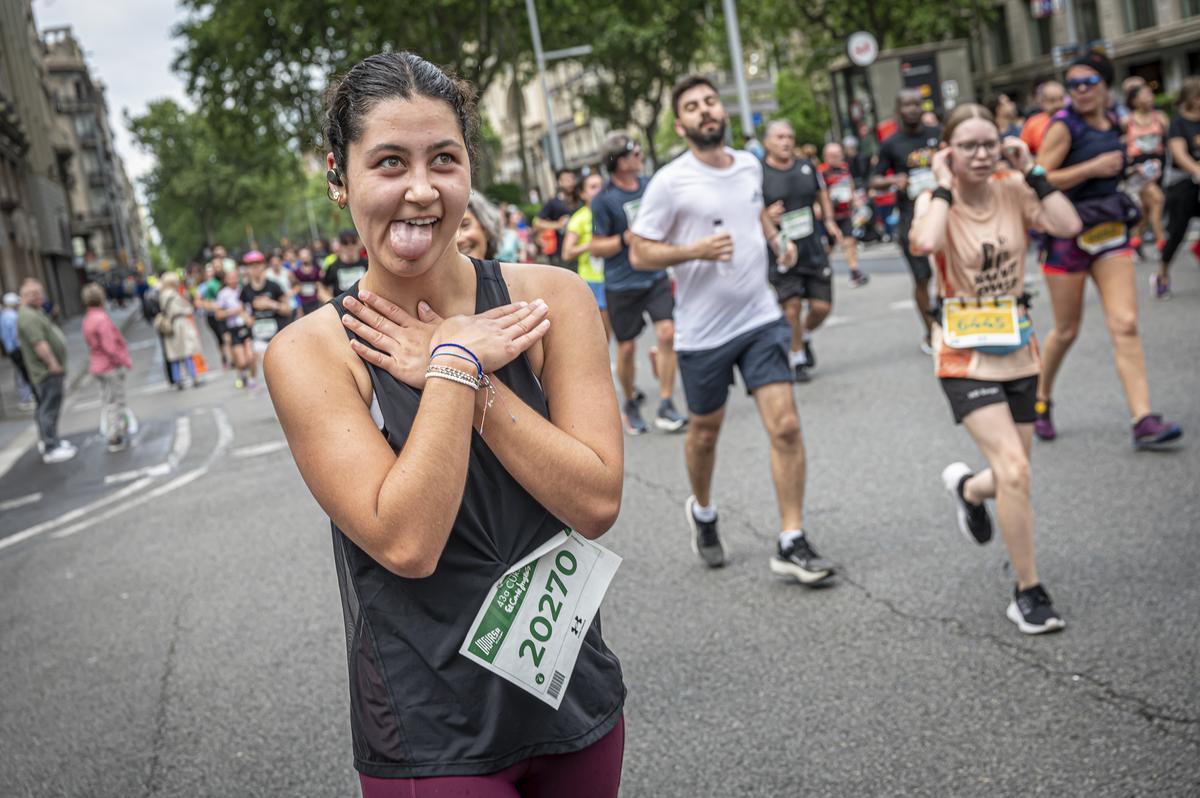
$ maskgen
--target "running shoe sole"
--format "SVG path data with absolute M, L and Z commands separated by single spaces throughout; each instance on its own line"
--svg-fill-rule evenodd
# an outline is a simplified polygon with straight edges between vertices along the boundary
M 794 578 L 804 585 L 813 585 L 823 582 L 833 576 L 835 571 L 831 569 L 816 571 L 809 571 L 774 555 L 769 562 L 770 570 L 776 575 Z
M 1161 440 L 1134 442 L 1134 448 L 1139 451 L 1145 451 L 1168 450 L 1174 448 L 1174 444 L 1178 442 L 1183 436 L 1182 430 L 1176 430 L 1173 434 Z
M 1045 634 L 1065 629 L 1065 621 L 1060 618 L 1051 619 L 1041 625 L 1029 624 L 1023 617 L 1015 601 L 1011 601 L 1007 609 L 1006 614 L 1007 618 L 1015 624 L 1022 633 L 1029 635 Z
M 723 544 L 718 543 L 717 547 L 711 547 L 703 551 L 699 548 L 698 541 L 699 530 L 693 512 L 696 502 L 694 496 L 689 496 L 685 504 L 685 511 L 691 533 L 691 544 L 693 552 L 710 568 L 723 567 L 725 560 L 725 554 Z
M 688 424 L 687 419 L 682 418 L 677 421 L 673 421 L 660 417 L 655 417 L 654 424 L 657 429 L 669 432 L 674 432 L 682 430 Z
M 967 511 L 964 501 L 958 492 L 958 485 L 962 478 L 973 473 L 965 463 L 957 462 L 949 465 L 942 471 L 942 479 L 944 487 L 951 496 L 955 504 L 958 528 L 965 538 L 971 543 L 977 545 L 984 545 L 989 542 L 992 538 L 982 541 L 977 540 L 970 530 Z

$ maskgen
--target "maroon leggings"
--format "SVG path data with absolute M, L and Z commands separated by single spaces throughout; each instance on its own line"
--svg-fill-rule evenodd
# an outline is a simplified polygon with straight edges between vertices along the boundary
M 614 798 L 618 794 L 624 746 L 624 721 L 622 717 L 611 731 L 591 746 L 574 753 L 533 757 L 496 773 L 480 776 L 399 779 L 379 778 L 359 774 L 363 798 L 509 798 L 560 798 L 565 795 L 574 798 Z

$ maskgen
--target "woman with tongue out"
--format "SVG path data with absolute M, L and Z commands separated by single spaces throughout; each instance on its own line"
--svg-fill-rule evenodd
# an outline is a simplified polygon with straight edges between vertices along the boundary
M 612 527 L 620 506 L 623 469 L 622 437 L 602 324 L 590 290 L 575 274 L 558 268 L 470 259 L 456 245 L 471 189 L 471 168 L 478 123 L 472 88 L 410 53 L 387 53 L 360 62 L 330 91 L 325 135 L 331 199 L 349 209 L 371 263 L 362 279 L 328 304 L 281 330 L 268 349 L 263 367 L 276 410 L 305 483 L 330 519 L 347 632 L 354 759 L 365 796 L 442 794 L 616 796 L 623 749 L 623 683 L 620 664 L 603 640 L 599 621 L 574 625 L 584 641 L 556 709 L 459 652 L 494 582 L 565 528 L 593 540 Z

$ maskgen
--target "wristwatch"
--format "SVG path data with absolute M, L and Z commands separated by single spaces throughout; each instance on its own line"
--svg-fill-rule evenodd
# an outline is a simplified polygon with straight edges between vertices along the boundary
M 1045 168 L 1039 164 L 1035 164 L 1026 174 L 1026 179 L 1045 176 L 1047 173 Z

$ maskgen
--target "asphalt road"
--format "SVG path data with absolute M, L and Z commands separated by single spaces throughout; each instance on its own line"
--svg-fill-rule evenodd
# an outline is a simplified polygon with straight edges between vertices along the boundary
M 1091 291 L 1083 333 L 1063 372 L 1057 402 L 1060 440 L 1035 447 L 1034 478 L 1041 574 L 1069 625 L 1055 637 L 1025 638 L 1003 617 L 1011 586 L 1002 545 L 972 547 L 959 535 L 938 475 L 948 461 L 981 459 L 951 417 L 924 355 L 901 264 L 884 258 L 867 264 L 876 279 L 861 291 L 838 282 L 834 320 L 815 339 L 819 363 L 813 383 L 796 387 L 809 455 L 807 530 L 822 552 L 843 567 L 835 586 L 814 590 L 775 580 L 766 569 L 778 524 L 763 433 L 750 399 L 735 390 L 718 454 L 716 493 L 731 563 L 719 572 L 704 571 L 690 550 L 683 510 L 687 490 L 680 437 L 656 433 L 626 442 L 626 490 L 620 520 L 603 541 L 625 559 L 603 607 L 605 635 L 623 660 L 628 690 L 624 796 L 928 795 L 1200 795 L 1200 450 L 1199 271 L 1190 258 L 1177 266 L 1175 299 L 1140 303 L 1154 404 L 1187 429 L 1186 445 L 1171 454 L 1135 454 L 1101 316 Z M 72 463 L 47 467 L 28 451 L 0 481 L 0 792 L 6 796 L 325 796 L 358 794 L 350 757 L 344 639 L 327 522 L 302 485 L 263 390 L 239 393 L 224 374 L 185 394 L 165 390 L 144 346 L 131 385 L 131 404 L 143 420 L 138 447 L 110 456 L 97 436 L 96 388 L 87 381 L 70 401 L 63 428 L 82 451 Z M 1034 306 L 1039 328 L 1049 328 L 1045 301 Z M 131 340 L 150 340 L 149 328 L 137 322 Z

